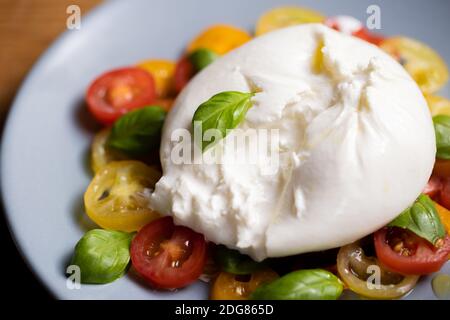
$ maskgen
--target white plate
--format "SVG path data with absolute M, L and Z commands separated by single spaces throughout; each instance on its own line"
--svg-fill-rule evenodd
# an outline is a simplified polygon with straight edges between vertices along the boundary
M 23 85 L 14 103 L 5 128 L 1 158 L 1 184 L 6 213 L 12 233 L 20 250 L 35 273 L 58 299 L 207 299 L 207 286 L 201 282 L 174 293 L 152 291 L 136 277 L 130 274 L 109 285 L 84 285 L 78 290 L 71 290 L 66 287 L 65 268 L 73 251 L 73 247 L 89 226 L 82 222 L 83 218 L 82 195 L 91 177 L 86 165 L 87 153 L 95 125 L 87 115 L 83 102 L 84 91 L 91 80 L 102 72 L 115 67 L 129 65 L 143 59 L 154 57 L 175 59 L 187 42 L 206 26 L 220 22 L 229 23 L 249 29 L 254 25 L 259 15 L 269 8 L 282 4 L 275 0 L 228 0 L 224 1 L 198 0 L 172 0 L 128 1 L 111 1 L 96 9 L 82 20 L 81 30 L 67 31 L 40 59 Z M 386 34 L 403 34 L 415 37 L 428 43 L 437 50 L 450 62 L 450 48 L 448 41 L 450 2 L 406 1 L 392 1 L 381 4 L 382 32 Z M 373 0 L 333 1 L 311 1 L 300 3 L 329 15 L 348 14 L 365 20 L 367 6 L 372 4 Z M 429 277 L 423 279 L 420 284 L 408 298 L 433 299 Z M 450 264 L 441 271 L 450 274 Z M 447 86 L 443 92 L 448 96 L 449 91 Z

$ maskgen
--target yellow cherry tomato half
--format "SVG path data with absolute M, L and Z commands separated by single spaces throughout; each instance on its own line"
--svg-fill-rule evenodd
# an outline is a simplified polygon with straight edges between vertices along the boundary
M 444 226 L 447 232 L 447 234 L 450 234 L 450 211 L 444 207 L 435 202 L 435 207 L 438 214 L 442 223 Z
M 136 231 L 154 219 L 159 217 L 159 214 L 149 208 L 149 197 L 154 188 L 155 183 L 159 180 L 161 173 L 155 169 L 146 165 L 142 162 L 129 160 L 131 161 L 118 161 L 112 162 L 101 168 L 90 183 L 84 196 L 84 202 L 87 215 L 102 228 L 107 229 L 129 232 Z
M 426 95 L 437 91 L 448 81 L 448 70 L 444 61 L 437 52 L 425 44 L 413 39 L 405 37 L 398 36 L 383 40 L 380 45 L 380 47 L 399 61 L 417 83 L 421 89 Z
M 188 45 L 187 50 L 188 53 L 191 53 L 198 49 L 207 49 L 211 50 L 220 55 L 224 54 L 234 49 L 251 40 L 251 36 L 245 31 L 239 28 L 230 25 L 220 24 L 209 27 L 199 35 Z
M 106 145 L 108 138 L 110 134 L 110 128 L 105 128 L 96 134 L 93 140 L 91 147 L 91 167 L 94 173 L 98 172 L 99 170 L 107 164 L 113 161 L 125 160 L 129 159 L 126 155 L 116 150 L 110 148 Z
M 432 95 L 425 95 L 426 100 L 432 116 L 438 115 L 442 115 L 441 114 L 450 116 L 450 100 L 447 99 L 443 97 Z
M 366 298 L 379 299 L 392 299 L 399 298 L 411 291 L 414 287 L 420 276 L 406 276 L 395 273 L 386 269 L 379 263 L 377 258 L 366 255 L 362 247 L 357 243 L 353 243 L 348 245 L 341 247 L 338 253 L 337 260 L 337 267 L 338 273 L 341 279 L 350 290 Z M 376 268 L 372 270 L 378 270 L 379 281 L 378 285 L 368 278 L 373 272 L 368 272 L 369 268 Z
M 319 23 L 325 21 L 326 17 L 320 13 L 316 11 L 306 8 L 295 6 L 287 6 L 273 9 L 263 14 L 259 19 L 256 26 L 255 34 L 258 36 L 274 30 L 290 26 L 307 23 Z
M 213 300 L 244 300 L 248 299 L 250 295 L 257 287 L 266 282 L 270 282 L 278 278 L 278 274 L 270 269 L 261 269 L 251 274 L 245 275 L 236 275 L 222 271 L 215 280 L 211 290 L 210 297 Z
M 155 81 L 157 98 L 166 98 L 174 94 L 174 81 L 175 63 L 169 60 L 147 60 L 139 63 L 137 66 L 145 70 L 150 73 L 153 77 Z

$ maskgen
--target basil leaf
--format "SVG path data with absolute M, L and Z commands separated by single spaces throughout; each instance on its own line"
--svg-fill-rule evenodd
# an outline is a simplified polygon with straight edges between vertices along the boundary
M 200 71 L 216 60 L 219 56 L 214 52 L 210 50 L 205 48 L 201 48 L 196 50 L 190 54 L 189 59 L 192 64 L 197 72 Z
M 240 253 L 239 251 L 230 249 L 222 245 L 218 245 L 216 249 L 216 259 L 218 263 L 221 267 L 223 271 L 238 275 L 243 275 L 250 274 L 255 271 L 265 266 L 265 263 L 259 263 L 255 261 L 248 256 Z
M 203 152 L 207 148 L 217 143 L 219 138 L 217 138 L 212 141 L 204 141 L 203 137 L 208 129 L 217 129 L 221 140 L 227 135 L 227 130 L 234 129 L 244 118 L 248 110 L 252 105 L 251 98 L 255 95 L 252 93 L 246 93 L 234 91 L 227 91 L 216 94 L 207 101 L 203 103 L 199 106 L 194 114 L 192 122 L 194 127 L 197 120 L 201 123 L 202 135 L 202 148 Z
M 161 137 L 161 131 L 164 121 L 166 113 L 160 106 L 148 106 L 128 113 L 123 116 L 114 123 L 109 137 L 107 142 L 107 146 L 130 154 L 142 154 L 147 152 L 154 148 L 158 148 Z
M 334 274 L 322 269 L 311 269 L 292 272 L 270 283 L 264 284 L 258 287 L 251 295 L 251 299 L 264 300 L 335 300 L 340 296 L 343 290 L 343 285 L 339 279 Z
M 443 224 L 442 224 L 433 202 L 427 195 L 421 194 L 413 205 L 404 211 L 387 226 L 394 227 L 398 227 L 407 229 L 418 235 L 418 236 L 427 240 L 435 245 L 437 241 L 445 236 L 445 230 Z
M 436 157 L 442 159 L 450 159 L 450 117 L 446 115 L 438 115 L 434 117 L 433 116 L 434 130 L 435 128 L 436 144 L 437 150 Z
M 125 273 L 130 260 L 129 248 L 133 235 L 132 233 L 99 229 L 95 229 L 88 232 L 80 239 L 75 248 L 75 252 L 71 264 L 79 266 L 81 273 L 81 283 L 102 284 L 111 282 L 119 278 Z

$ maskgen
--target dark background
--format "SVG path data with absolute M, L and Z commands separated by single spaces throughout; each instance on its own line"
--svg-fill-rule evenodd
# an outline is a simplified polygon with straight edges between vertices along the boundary
M 0 273 L 2 275 L 1 288 L 8 298 L 13 300 L 18 299 L 34 299 L 45 300 L 52 299 L 52 297 L 44 287 L 40 283 L 27 266 L 16 248 L 7 226 L 3 212 L 2 211 L 0 222 L 0 231 L 3 256 Z

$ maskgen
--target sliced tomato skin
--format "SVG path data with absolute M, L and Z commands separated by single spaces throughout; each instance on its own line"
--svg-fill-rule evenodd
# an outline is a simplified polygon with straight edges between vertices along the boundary
M 111 124 L 124 114 L 132 110 L 143 107 L 152 103 L 156 97 L 155 86 L 155 82 L 153 78 L 148 72 L 136 67 L 126 67 L 107 72 L 95 79 L 89 87 L 86 94 L 86 100 L 89 110 L 96 119 L 101 123 L 107 125 Z M 132 91 L 130 98 L 117 103 L 119 105 L 114 105 L 107 99 L 108 91 L 122 85 L 122 86 L 128 86 Z
M 188 56 L 185 56 L 179 60 L 175 68 L 174 80 L 175 84 L 175 89 L 177 93 L 180 93 L 190 80 L 195 74 L 195 70 L 193 65 L 190 61 Z
M 401 230 L 404 232 L 408 232 L 410 237 L 411 237 L 417 246 L 414 254 L 410 256 L 402 256 L 393 250 L 387 241 L 388 226 L 375 232 L 374 237 L 375 250 L 378 258 L 383 265 L 391 271 L 406 275 L 419 275 L 428 274 L 439 271 L 448 259 L 450 252 L 450 238 L 447 234 L 441 247 L 437 248 L 425 240 L 406 230 Z
M 175 226 L 171 217 L 164 217 L 150 223 L 140 230 L 131 243 L 130 252 L 132 264 L 138 273 L 150 284 L 155 288 L 168 289 L 172 289 L 184 287 L 198 279 L 203 271 L 206 261 L 207 246 L 203 236 L 186 227 L 180 226 Z M 190 243 L 191 249 L 189 257 L 178 267 L 172 267 L 170 254 L 167 250 L 161 249 L 160 244 L 165 240 L 174 246 L 181 245 L 187 241 Z M 161 250 L 159 254 L 155 256 L 148 255 L 148 251 L 157 247 Z
M 440 192 L 440 194 L 439 201 L 436 201 L 444 207 L 450 210 L 450 179 L 448 178 L 442 180 L 442 188 Z
M 440 194 L 443 187 L 443 179 L 435 175 L 432 175 L 429 180 L 427 184 L 422 192 L 423 193 L 427 195 L 435 201 L 440 203 Z
M 353 36 L 357 37 L 373 44 L 379 46 L 381 43 L 385 38 L 384 37 L 377 34 L 373 33 L 366 29 L 364 28 L 362 28 L 354 33 L 353 32 Z

